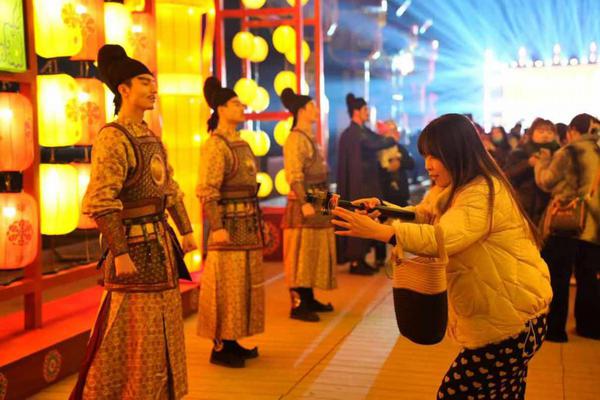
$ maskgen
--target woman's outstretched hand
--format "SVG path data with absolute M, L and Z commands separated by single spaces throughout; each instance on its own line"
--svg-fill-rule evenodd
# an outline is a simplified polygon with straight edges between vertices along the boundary
M 394 234 L 394 230 L 392 226 L 382 224 L 377 222 L 369 216 L 363 213 L 350 211 L 340 207 L 336 207 L 332 212 L 332 214 L 341 220 L 334 219 L 330 222 L 338 227 L 345 230 L 337 230 L 335 233 L 340 236 L 346 236 L 369 239 L 372 239 L 384 242 L 388 242 Z

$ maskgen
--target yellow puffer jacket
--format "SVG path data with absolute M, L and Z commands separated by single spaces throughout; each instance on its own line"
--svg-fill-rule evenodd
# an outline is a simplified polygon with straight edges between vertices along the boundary
M 490 221 L 488 198 L 489 190 L 484 178 L 477 178 L 456 193 L 451 205 L 442 216 L 440 210 L 448 200 L 450 188 L 441 190 L 434 187 L 420 204 L 414 208 L 417 214 L 416 223 L 394 222 L 397 244 L 404 250 L 418 255 L 435 256 L 438 250 L 432 223 L 438 223 L 444 234 L 444 240 L 449 259 L 447 274 L 449 309 L 448 335 L 464 347 L 475 348 L 501 341 L 524 330 L 526 321 L 547 312 L 552 296 L 548 269 L 532 239 L 524 219 L 520 214 L 507 189 L 498 181 L 494 179 L 495 196 L 493 206 L 493 217 Z

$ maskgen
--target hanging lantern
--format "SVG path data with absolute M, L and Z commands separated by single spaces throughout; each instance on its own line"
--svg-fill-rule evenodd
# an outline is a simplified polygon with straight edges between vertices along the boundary
M 296 34 L 295 30 L 291 26 L 285 25 L 281 25 L 274 30 L 272 38 L 273 40 L 273 44 L 276 50 L 281 53 L 284 53 L 294 46 Z
M 263 198 L 267 197 L 271 194 L 273 187 L 273 182 L 271 178 L 267 173 L 263 172 L 258 172 L 256 177 L 257 181 L 260 185 L 259 191 L 258 192 L 258 196 L 259 198 Z
M 107 2 L 109 3 L 104 3 L 104 13 L 105 28 L 105 40 L 106 44 L 117 44 L 122 46 L 128 55 L 133 55 L 133 22 L 131 13 L 122 3 Z
M 56 75 L 37 75 L 38 93 L 38 117 L 39 145 L 47 147 L 52 147 L 71 146 L 78 142 L 81 138 L 82 128 L 78 97 L 78 89 L 77 82 L 70 76 L 63 74 Z
M 276 174 L 275 181 L 275 187 L 278 193 L 282 195 L 286 195 L 288 194 L 290 190 L 290 186 L 286 178 L 285 171 L 286 170 L 282 169 Z
M 150 71 L 157 72 L 157 45 L 155 25 L 153 16 L 146 13 L 132 13 L 132 19 L 133 23 L 132 28 L 132 36 L 131 36 L 133 51 L 133 57 L 141 62 L 148 67 Z
M 77 173 L 77 195 L 79 207 L 82 204 L 85 193 L 89 184 L 91 173 L 91 164 L 73 163 L 72 166 L 76 169 Z M 90 217 L 80 212 L 77 228 L 82 229 L 93 229 L 97 227 L 96 221 Z
M 77 14 L 82 37 L 82 50 L 71 58 L 73 60 L 95 60 L 99 49 L 104 43 L 104 4 L 103 0 L 78 0 L 75 10 Z
M 239 58 L 244 59 L 249 58 L 253 54 L 254 40 L 254 36 L 252 33 L 245 31 L 236 33 L 234 37 L 232 43 L 233 51 Z
M 276 93 L 280 96 L 282 92 L 285 88 L 291 88 L 296 93 L 296 76 L 294 72 L 290 71 L 280 71 L 276 76 L 274 80 L 274 86 Z
M 249 105 L 253 100 L 256 94 L 258 87 L 257 83 L 253 80 L 248 78 L 240 78 L 234 86 L 234 90 L 238 96 L 241 102 L 245 105 Z
M 33 161 L 34 155 L 32 106 L 28 98 L 18 93 L 0 92 L 0 155 L 0 171 L 22 171 L 28 168 Z
M 27 193 L 0 193 L 0 270 L 22 268 L 33 262 L 38 253 L 39 229 L 37 205 L 35 199 Z
M 71 0 L 56 0 L 52 1 L 44 0 L 34 0 L 34 29 L 36 53 L 45 58 L 52 58 L 64 56 L 72 56 L 80 52 L 82 48 L 82 36 L 80 26 L 80 18 L 77 12 L 77 5 L 75 1 Z
M 253 62 L 262 62 L 266 59 L 268 55 L 269 49 L 267 41 L 263 38 L 259 36 L 254 36 L 253 41 L 253 49 L 252 53 L 249 57 L 249 60 Z
M 293 7 L 294 5 L 295 7 L 295 0 L 286 0 L 286 1 L 289 5 Z M 308 2 L 308 0 L 302 0 L 301 5 L 302 3 L 302 6 L 306 5 Z
M 243 6 L 249 9 L 258 9 L 262 7 L 265 4 L 266 0 L 242 0 Z
M 283 146 L 289 135 L 293 126 L 293 117 L 289 117 L 288 119 L 281 121 L 277 123 L 274 129 L 274 138 L 277 143 L 281 146 Z
M 69 233 L 76 229 L 79 219 L 80 207 L 77 188 L 78 186 L 78 176 L 77 171 L 72 165 L 54 164 L 41 164 L 40 169 L 41 233 L 48 235 L 60 235 Z
M 289 63 L 294 64 L 296 64 L 296 49 L 294 44 L 285 54 L 285 57 Z M 302 58 L 304 62 L 306 62 L 310 56 L 310 48 L 308 44 L 304 39 L 302 42 Z
M 77 82 L 79 90 L 77 95 L 79 108 L 79 113 L 81 117 L 82 129 L 82 134 L 81 138 L 77 144 L 82 145 L 91 145 L 96 135 L 106 122 L 105 97 L 105 93 L 102 82 L 96 79 L 78 78 L 74 80 Z
M 254 155 L 258 157 L 261 157 L 267 154 L 270 148 L 270 139 L 268 135 L 263 131 L 240 130 L 240 135 L 242 139 L 248 143 Z
M 256 91 L 255 97 L 249 105 L 249 106 L 253 111 L 258 113 L 262 112 L 268 108 L 270 102 L 270 98 L 269 94 L 266 89 L 262 87 L 258 87 Z
M 145 0 L 124 0 L 124 4 L 127 9 L 132 12 L 143 12 L 145 9 Z

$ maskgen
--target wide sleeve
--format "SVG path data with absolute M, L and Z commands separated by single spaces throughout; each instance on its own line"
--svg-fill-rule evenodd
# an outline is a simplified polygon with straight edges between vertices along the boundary
M 459 253 L 478 241 L 488 234 L 490 221 L 488 200 L 489 190 L 484 182 L 470 185 L 458 193 L 449 209 L 441 217 L 438 223 L 444 234 L 444 245 L 448 255 Z M 438 246 L 435 236 L 434 226 L 430 224 L 416 223 L 403 223 L 396 220 L 393 224 L 395 232 L 398 249 L 425 256 L 437 256 Z
M 222 140 L 212 135 L 204 144 L 201 151 L 202 155 L 200 165 L 199 182 L 197 187 L 196 194 L 203 207 L 204 214 L 208 219 L 212 231 L 222 229 L 223 225 L 218 205 L 218 202 L 221 198 L 220 190 L 226 173 L 226 159 L 229 150 Z
M 304 168 L 308 159 L 312 156 L 312 152 L 311 145 L 306 137 L 296 132 L 292 132 L 286 141 L 283 149 L 284 159 L 284 167 L 287 182 L 299 201 L 303 204 L 306 202 L 306 195 L 304 185 Z

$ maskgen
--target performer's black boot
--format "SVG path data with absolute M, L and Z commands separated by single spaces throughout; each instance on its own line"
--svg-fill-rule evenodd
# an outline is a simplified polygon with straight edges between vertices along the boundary
M 377 270 L 375 269 L 371 266 L 363 259 L 356 261 L 352 261 L 350 264 L 350 271 L 349 269 L 350 274 L 362 275 L 369 276 L 375 274 Z
M 241 368 L 245 367 L 245 359 L 237 353 L 233 344 L 234 341 L 224 340 L 215 340 L 213 349 L 211 353 L 210 362 L 214 364 L 219 365 L 230 368 Z
M 334 309 L 331 303 L 324 304 L 315 299 L 314 294 L 313 288 L 308 288 L 308 306 L 311 311 L 316 312 L 332 312 Z
M 308 288 L 296 287 L 298 288 L 291 288 L 290 290 L 291 302 L 292 306 L 290 314 L 290 318 L 299 320 L 307 322 L 316 322 L 320 321 L 320 317 L 316 313 L 310 309 L 309 304 L 310 299 L 309 298 Z
M 256 358 L 259 356 L 258 349 L 256 346 L 250 349 L 245 348 L 242 346 L 236 341 L 232 341 L 232 345 L 233 347 L 235 352 L 244 359 L 251 359 Z

